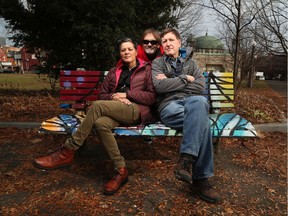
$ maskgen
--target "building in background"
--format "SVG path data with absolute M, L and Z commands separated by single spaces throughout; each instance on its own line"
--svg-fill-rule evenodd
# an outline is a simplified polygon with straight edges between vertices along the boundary
M 228 53 L 220 39 L 217 38 L 213 36 L 211 36 L 206 33 L 204 36 L 201 36 L 194 39 L 192 36 L 187 39 L 187 42 L 189 46 L 193 47 L 194 51 L 193 53 L 193 57 L 197 62 L 199 67 L 204 71 L 212 72 L 215 71 L 232 71 L 233 69 L 233 60 L 230 54 Z
M 21 63 L 21 59 L 19 55 L 17 57 L 17 54 L 19 54 L 20 48 L 13 47 L 5 45 L 2 46 L 0 46 L 0 66 L 1 72 L 13 73 L 14 72 L 19 72 Z
M 35 70 L 40 64 L 38 58 L 37 60 L 36 55 L 37 54 L 28 52 L 28 51 L 24 46 L 20 51 L 20 53 L 22 61 L 21 67 L 21 71 L 26 72 Z

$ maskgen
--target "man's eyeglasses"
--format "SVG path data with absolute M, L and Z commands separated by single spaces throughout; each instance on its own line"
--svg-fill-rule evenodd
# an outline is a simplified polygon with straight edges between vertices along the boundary
M 143 44 L 149 45 L 147 44 L 151 43 L 151 45 L 156 45 L 159 43 L 155 40 L 143 40 Z

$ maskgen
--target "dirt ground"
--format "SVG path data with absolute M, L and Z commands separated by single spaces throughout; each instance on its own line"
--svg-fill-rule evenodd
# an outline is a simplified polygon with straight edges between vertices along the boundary
M 178 158 L 179 138 L 156 138 L 150 146 L 140 138 L 118 138 L 119 147 L 126 160 L 129 176 L 129 182 L 118 192 L 112 196 L 106 196 L 102 194 L 103 186 L 113 174 L 113 166 L 104 150 L 95 137 L 89 137 L 87 149 L 78 153 L 75 162 L 70 168 L 52 171 L 43 171 L 34 167 L 31 163 L 34 158 L 55 150 L 67 137 L 63 135 L 42 135 L 37 133 L 37 129 L 1 128 L 0 133 L 0 173 L 1 177 L 0 192 L 0 215 L 114 215 L 246 215 L 287 215 L 287 133 L 259 133 L 259 138 L 246 140 L 236 139 L 221 139 L 220 145 L 215 149 L 215 176 L 211 178 L 211 183 L 221 195 L 222 201 L 216 204 L 211 204 L 201 200 L 191 192 L 188 185 L 175 179 L 173 174 L 173 170 Z M 37 93 L 29 94 L 1 92 L 0 97 L 1 106 L 0 115 L 0 121 L 39 121 L 54 116 L 59 112 L 57 96 Z M 271 91 L 267 90 L 244 91 L 239 94 L 237 112 L 254 123 L 280 121 L 283 116 L 287 118 L 287 99 Z

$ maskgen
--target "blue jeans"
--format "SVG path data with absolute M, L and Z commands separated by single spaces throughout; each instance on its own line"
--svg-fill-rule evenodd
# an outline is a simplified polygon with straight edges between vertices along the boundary
M 191 96 L 186 98 L 173 101 L 165 107 L 163 109 L 160 114 L 161 121 L 167 126 L 180 130 L 183 130 L 183 136 L 180 148 L 180 153 L 184 153 L 192 155 L 198 158 L 193 165 L 193 170 L 192 179 L 198 179 L 207 178 L 213 176 L 213 152 L 212 139 L 210 127 L 209 114 L 209 105 L 206 98 L 202 96 Z

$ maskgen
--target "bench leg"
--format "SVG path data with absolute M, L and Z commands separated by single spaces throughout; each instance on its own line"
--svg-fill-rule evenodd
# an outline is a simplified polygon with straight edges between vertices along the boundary
M 155 138 L 151 137 L 145 137 L 143 138 L 144 142 L 144 143 L 148 144 L 152 144 L 153 143 L 153 139 Z
M 219 154 L 220 150 L 220 140 L 217 136 L 217 138 L 213 137 L 212 140 L 213 145 L 215 154 Z

